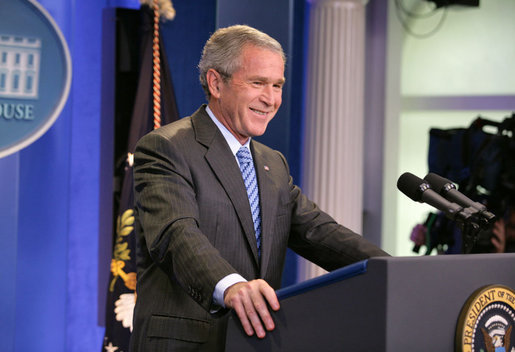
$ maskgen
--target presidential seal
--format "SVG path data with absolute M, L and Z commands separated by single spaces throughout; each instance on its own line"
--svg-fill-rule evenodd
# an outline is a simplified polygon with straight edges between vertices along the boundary
M 456 351 L 463 352 L 515 352 L 515 332 L 513 328 L 515 324 L 515 291 L 508 287 L 500 285 L 489 285 L 476 290 L 469 298 L 462 309 L 460 314 L 456 331 Z

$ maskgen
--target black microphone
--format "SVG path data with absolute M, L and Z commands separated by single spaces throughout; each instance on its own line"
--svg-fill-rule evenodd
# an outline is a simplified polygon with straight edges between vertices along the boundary
M 397 188 L 403 193 L 411 199 L 415 201 L 428 204 L 445 213 L 450 219 L 455 220 L 467 221 L 471 217 L 471 213 L 456 203 L 450 202 L 431 189 L 431 187 L 428 183 L 416 176 L 408 172 L 406 172 L 400 176 L 397 182 Z
M 434 173 L 428 173 L 424 178 L 430 185 L 434 190 L 448 200 L 456 203 L 464 207 L 471 207 L 479 212 L 480 215 L 485 219 L 487 223 L 495 219 L 495 215 L 487 210 L 487 209 L 483 204 L 474 201 L 469 198 L 462 193 L 457 190 L 453 182 L 445 178 Z

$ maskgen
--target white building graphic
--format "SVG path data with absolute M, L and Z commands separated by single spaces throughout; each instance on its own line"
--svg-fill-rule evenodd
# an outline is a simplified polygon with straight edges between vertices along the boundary
M 0 98 L 13 98 L 34 99 L 38 98 L 38 92 L 39 74 L 41 50 L 41 40 L 38 38 L 33 38 L 18 36 L 0 34 Z

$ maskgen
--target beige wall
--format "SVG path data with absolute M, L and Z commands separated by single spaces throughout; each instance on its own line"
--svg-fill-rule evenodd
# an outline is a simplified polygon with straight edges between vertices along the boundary
M 405 33 L 395 12 L 394 0 L 390 1 L 389 16 L 387 86 L 385 121 L 385 171 L 383 187 L 383 241 L 385 249 L 396 255 L 413 255 L 409 238 L 412 228 L 416 223 L 423 222 L 430 207 L 412 201 L 397 190 L 395 184 L 398 177 L 407 170 L 423 178 L 427 173 L 427 154 L 430 128 L 467 127 L 479 113 L 493 120 L 501 120 L 509 115 L 515 108 L 515 22 L 512 17 L 515 12 L 515 0 L 482 0 L 479 8 L 450 8 L 440 29 L 432 36 L 421 40 Z M 439 9 L 433 17 L 426 19 L 407 20 L 406 23 L 414 33 L 427 33 L 435 27 L 443 14 L 444 9 Z M 413 5 L 412 11 L 428 12 L 425 2 L 405 0 L 406 4 Z

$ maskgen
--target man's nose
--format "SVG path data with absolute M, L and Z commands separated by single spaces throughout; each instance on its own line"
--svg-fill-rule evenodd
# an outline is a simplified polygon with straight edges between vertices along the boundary
M 263 87 L 261 98 L 262 102 L 268 105 L 269 106 L 273 106 L 275 102 L 276 98 L 273 86 L 268 84 Z

